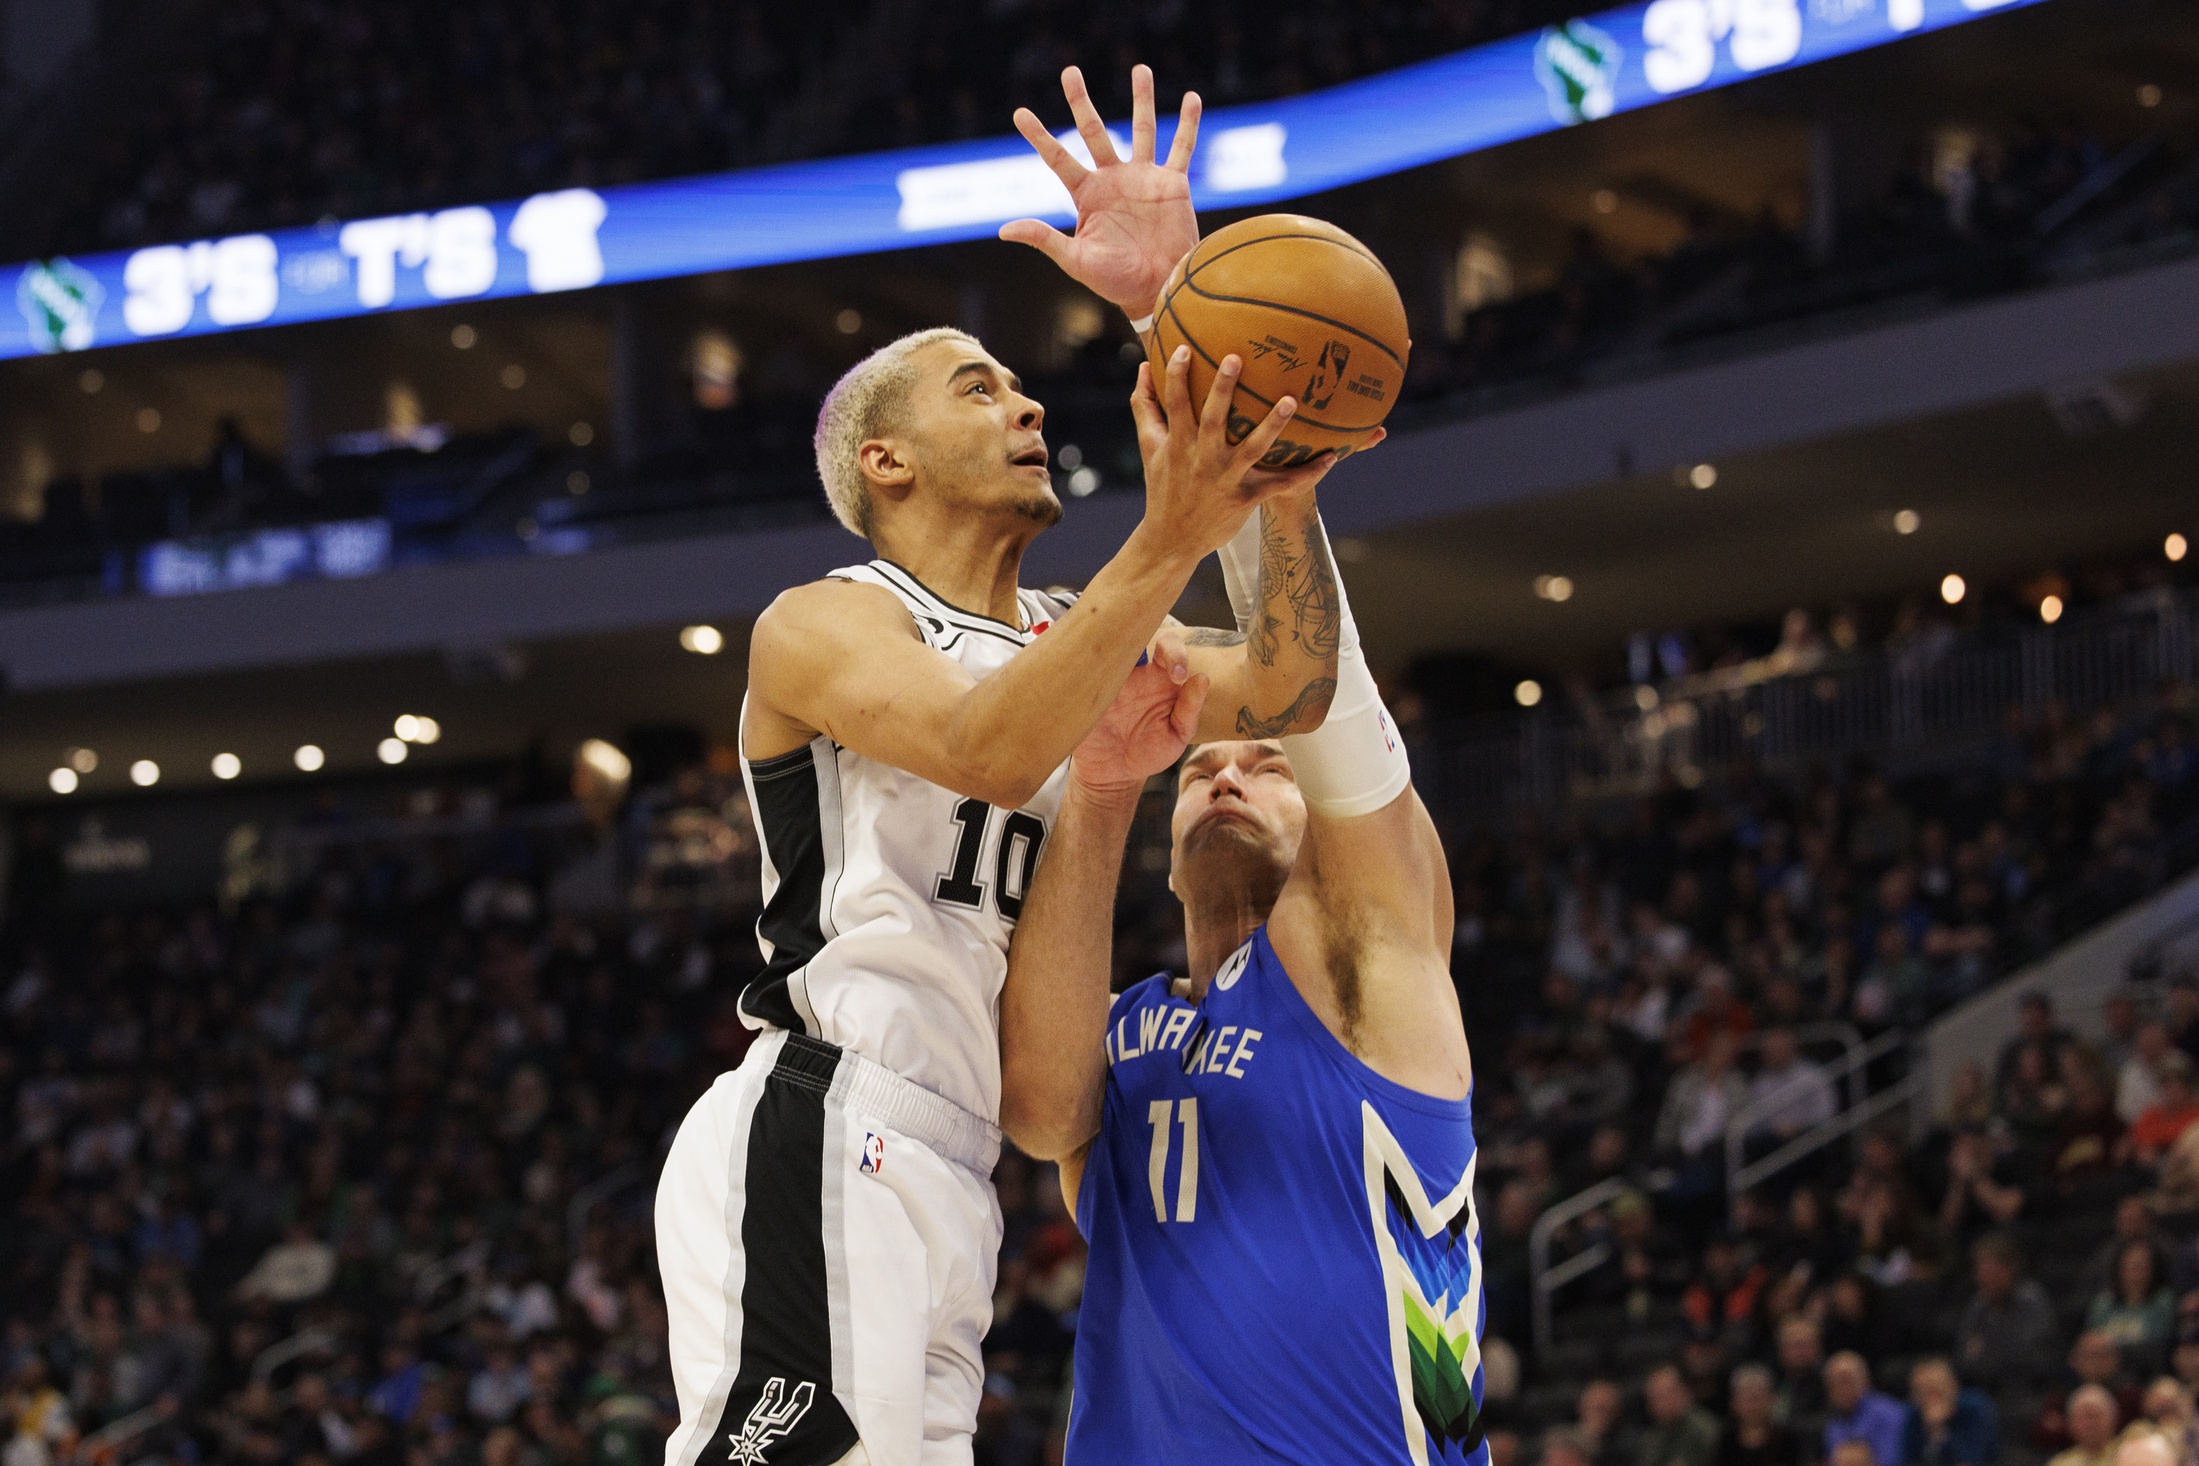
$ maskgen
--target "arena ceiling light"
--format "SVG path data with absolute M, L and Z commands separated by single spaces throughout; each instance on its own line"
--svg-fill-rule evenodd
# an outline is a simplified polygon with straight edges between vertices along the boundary
M 1921 526 L 1921 517 L 1914 509 L 1901 509 L 1894 514 L 1892 521 L 1893 528 L 1897 534 L 1905 537 L 1915 534 Z
M 1537 706 L 1543 699 L 1544 691 L 1540 683 L 1533 678 L 1523 679 L 1516 684 L 1514 694 L 1516 703 L 1523 708 L 1531 708 Z
M 392 730 L 395 738 L 405 743 L 426 745 L 436 743 L 442 735 L 440 725 L 432 716 L 407 714 L 396 717 Z M 384 762 L 397 762 L 386 758 Z
M 74 747 L 65 752 L 63 761 L 73 772 L 81 776 L 88 775 L 96 770 L 99 764 L 99 757 L 95 751 L 87 747 Z
M 1940 594 L 1944 602 L 1950 606 L 1958 604 L 1964 599 L 1967 589 L 1965 579 L 1958 574 L 1950 573 L 1944 577 L 1940 585 Z
M 129 770 L 129 776 L 133 784 L 139 787 L 151 787 L 159 781 L 161 771 L 157 762 L 149 759 L 141 759 L 132 763 Z
M 384 765 L 395 765 L 403 763 L 409 754 L 409 743 L 397 737 L 385 737 L 377 746 L 377 757 Z
M 297 768 L 308 773 L 316 772 L 324 767 L 326 759 L 324 750 L 316 744 L 308 743 L 299 746 L 294 750 L 293 761 Z
M 1714 465 L 1706 462 L 1697 464 L 1688 472 L 1688 481 L 1696 490 L 1706 490 L 1712 488 L 1718 480 L 1718 471 Z
M 215 755 L 211 761 L 210 769 L 214 777 L 225 782 L 236 779 L 241 773 L 242 769 L 241 759 L 234 753 L 225 751 Z
M 79 777 L 75 770 L 65 765 L 52 769 L 47 778 L 48 787 L 54 794 L 66 796 L 75 792 L 79 786 Z
M 566 188 L 514 200 L 36 261 L 0 270 L 0 293 L 20 306 L 0 313 L 0 359 L 707 273 L 991 237 L 1006 220 L 1032 215 L 1067 222 L 1074 214 L 1065 189 L 1018 135 L 989 138 L 611 188 Z M 2044 0 L 1890 0 L 1887 6 L 1790 0 L 1634 0 L 1599 13 L 1317 91 L 1208 112 L 1190 168 L 1194 200 L 1203 210 L 1236 209 L 1298 198 L 1956 25 Z M 1157 146 L 1167 150 L 1174 127 L 1164 121 Z M 1080 154 L 1085 143 L 1068 131 L 1063 145 Z
M 723 649 L 724 641 L 722 633 L 714 626 L 699 624 L 685 627 L 679 634 L 679 643 L 684 650 L 700 655 L 715 655 Z
M 2184 534 L 2171 532 L 2165 539 L 2163 549 L 2166 558 L 2173 562 L 2182 562 L 2188 553 L 2188 542 Z
M 2049 593 L 2042 598 L 2038 608 L 2041 621 L 2046 624 L 2051 625 L 2059 621 L 2064 611 L 2064 603 L 2058 595 Z
M 1533 592 L 1539 598 L 1555 603 L 1562 603 L 1571 599 L 1575 589 L 1573 581 L 1565 575 L 1543 575 L 1537 577 L 1533 583 Z

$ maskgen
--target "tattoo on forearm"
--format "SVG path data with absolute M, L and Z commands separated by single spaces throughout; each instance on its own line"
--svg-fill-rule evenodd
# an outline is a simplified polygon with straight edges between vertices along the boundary
M 1320 678 L 1309 682 L 1287 708 L 1270 718 L 1257 717 L 1250 706 L 1240 708 L 1235 725 L 1239 736 L 1246 738 L 1270 738 L 1284 735 L 1303 720 L 1325 710 L 1332 701 L 1337 689 L 1337 681 L 1332 678 Z
M 1295 534 L 1279 523 L 1280 516 L 1263 512 L 1259 604 L 1248 652 L 1262 667 L 1273 667 L 1280 650 L 1280 633 L 1285 624 L 1282 613 L 1287 610 L 1291 636 L 1307 657 L 1323 662 L 1337 654 L 1341 636 L 1341 600 L 1324 537 L 1314 536 L 1310 519 Z
M 1213 628 L 1198 627 L 1186 629 L 1184 637 L 1186 647 L 1229 647 L 1243 645 L 1247 639 L 1243 632 Z

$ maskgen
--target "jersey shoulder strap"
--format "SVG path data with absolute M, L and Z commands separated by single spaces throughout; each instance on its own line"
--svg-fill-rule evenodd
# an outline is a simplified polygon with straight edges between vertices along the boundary
M 1079 592 L 1059 587 L 1042 590 L 1023 588 L 1018 591 L 1019 604 L 1032 635 L 1040 634 L 1076 603 Z
M 891 562 L 875 561 L 866 564 L 844 567 L 828 572 L 825 579 L 875 586 L 895 595 L 909 612 L 923 640 L 934 649 L 941 649 L 952 637 L 943 619 L 931 612 L 928 602 L 910 588 L 913 582 L 890 576 L 879 567 L 888 566 Z

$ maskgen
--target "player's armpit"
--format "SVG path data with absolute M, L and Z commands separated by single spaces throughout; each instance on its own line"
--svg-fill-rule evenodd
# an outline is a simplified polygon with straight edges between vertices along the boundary
M 1279 911 L 1296 897 L 1319 913 L 1325 928 L 1360 931 L 1367 940 L 1420 952 L 1447 967 L 1455 920 L 1447 861 L 1431 817 L 1410 785 L 1394 801 L 1368 814 L 1341 818 L 1309 812 L 1305 837 Z
M 1093 1141 L 1088 1140 L 1073 1151 L 1061 1157 L 1058 1162 L 1059 1182 L 1068 1213 L 1074 1219 L 1077 1214 L 1077 1201 Z

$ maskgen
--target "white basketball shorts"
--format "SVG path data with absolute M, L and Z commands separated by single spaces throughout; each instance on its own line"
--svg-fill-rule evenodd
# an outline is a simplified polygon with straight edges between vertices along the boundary
M 990 1324 L 1001 1219 L 990 1178 L 1001 1144 L 997 1128 L 870 1060 L 806 1036 L 773 1030 L 759 1038 L 739 1068 L 720 1077 L 682 1121 L 655 1198 L 658 1250 L 669 1314 L 669 1353 L 682 1419 L 667 1444 L 666 1466 L 831 1466 L 847 1457 L 876 1466 L 968 1466 L 983 1384 L 982 1339 Z

